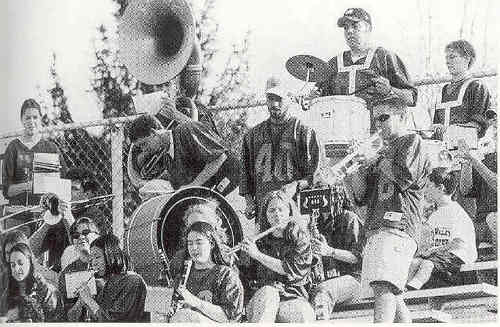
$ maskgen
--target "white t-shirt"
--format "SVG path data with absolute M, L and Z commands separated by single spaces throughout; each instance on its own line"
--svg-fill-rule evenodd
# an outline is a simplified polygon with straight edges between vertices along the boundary
M 477 258 L 477 254 L 474 225 L 471 219 L 462 207 L 455 201 L 445 206 L 439 208 L 428 218 L 428 224 L 431 229 L 431 233 L 433 240 L 432 246 L 434 247 L 447 244 L 457 237 L 463 241 L 463 245 L 456 249 L 450 250 L 450 252 L 454 254 L 466 263 L 471 263 L 475 262 Z

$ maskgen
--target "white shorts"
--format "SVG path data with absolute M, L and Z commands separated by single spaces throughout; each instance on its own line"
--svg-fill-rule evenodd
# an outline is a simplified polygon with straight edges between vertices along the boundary
M 397 230 L 385 229 L 381 229 L 369 237 L 363 252 L 363 256 L 361 282 L 361 298 L 366 298 L 373 297 L 373 291 L 369 283 L 376 281 L 383 281 L 388 282 L 393 285 L 398 292 L 402 292 L 407 281 L 410 264 L 417 249 L 417 243 L 405 233 Z

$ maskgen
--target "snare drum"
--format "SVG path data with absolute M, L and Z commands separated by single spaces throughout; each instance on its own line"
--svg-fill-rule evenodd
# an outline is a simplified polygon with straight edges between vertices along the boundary
M 318 137 L 322 143 L 326 144 L 330 143 L 347 142 L 354 140 L 365 139 L 370 136 L 370 113 L 367 109 L 365 100 L 355 96 L 335 95 L 316 98 L 311 101 L 311 105 L 304 120 L 306 124 L 315 130 Z

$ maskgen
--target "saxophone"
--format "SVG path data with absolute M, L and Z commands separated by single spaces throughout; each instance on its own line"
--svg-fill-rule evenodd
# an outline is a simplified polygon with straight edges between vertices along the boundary
M 182 297 L 178 292 L 176 288 L 172 296 L 171 305 L 168 315 L 168 318 L 171 319 L 178 310 L 182 308 L 183 303 L 182 302 L 183 298 Z M 179 287 L 181 285 L 186 286 L 192 265 L 192 260 L 189 259 L 184 261 L 183 269 L 179 283 Z
M 317 254 L 313 252 L 313 257 L 311 269 L 311 280 L 313 287 L 317 286 L 320 283 L 325 280 L 325 276 L 324 272 L 323 261 L 321 254 Z M 319 216 L 319 210 L 314 210 L 312 214 L 311 213 L 310 225 L 309 227 L 312 238 L 321 239 L 322 236 L 318 229 L 317 224 L 317 220 Z

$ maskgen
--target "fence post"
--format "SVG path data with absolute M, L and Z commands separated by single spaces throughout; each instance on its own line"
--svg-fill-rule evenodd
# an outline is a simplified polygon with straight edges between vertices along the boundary
M 111 154 L 112 176 L 112 192 L 114 195 L 112 206 L 113 226 L 112 224 L 113 234 L 117 236 L 120 240 L 121 245 L 123 245 L 124 230 L 123 189 L 123 152 L 124 130 L 123 126 L 121 123 L 111 134 Z

